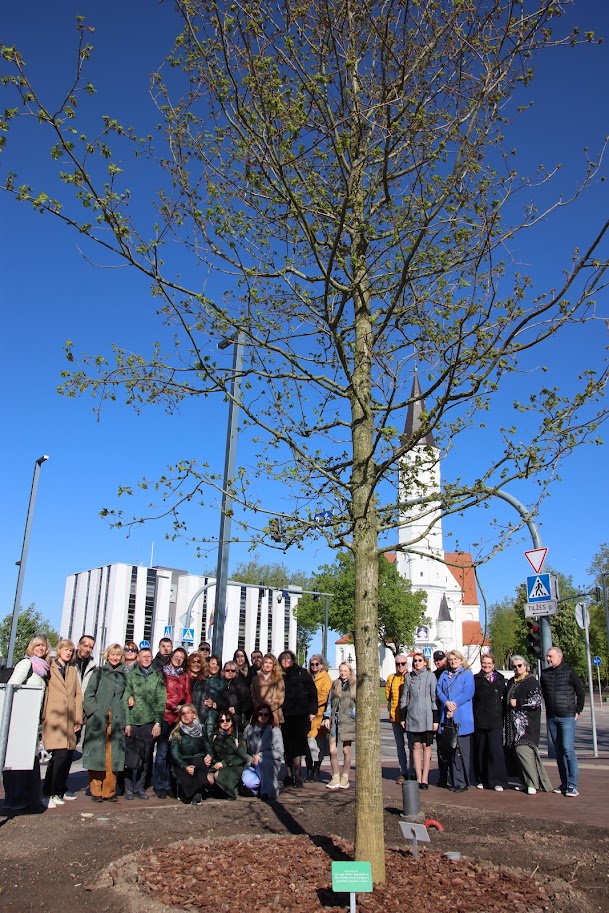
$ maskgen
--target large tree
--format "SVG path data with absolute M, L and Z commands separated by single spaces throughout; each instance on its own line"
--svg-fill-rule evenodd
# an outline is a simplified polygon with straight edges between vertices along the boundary
M 47 619 L 37 610 L 33 602 L 25 609 L 21 609 L 18 618 L 14 654 L 16 660 L 22 659 L 29 642 L 37 634 L 45 634 L 53 647 L 57 644 L 58 634 Z M 12 623 L 12 612 L 0 622 L 0 656 L 7 657 Z
M 149 355 L 116 350 L 113 365 L 104 352 L 78 365 L 71 345 L 64 391 L 72 396 L 89 389 L 98 400 L 126 395 L 128 403 L 156 402 L 171 408 L 185 396 L 231 390 L 231 374 L 218 365 L 208 341 L 239 332 L 244 348 L 240 401 L 244 422 L 258 441 L 258 471 L 279 485 L 275 511 L 257 497 L 256 472 L 240 472 L 232 486 L 234 523 L 282 548 L 322 534 L 331 547 L 352 552 L 355 567 L 355 643 L 358 670 L 356 855 L 372 862 L 375 882 L 385 879 L 378 701 L 378 550 L 425 549 L 427 530 L 419 523 L 417 541 L 393 541 L 399 520 L 415 510 L 429 521 L 482 502 L 513 479 L 535 478 L 542 494 L 560 459 L 591 434 L 601 416 L 586 406 L 602 393 L 606 378 L 586 363 L 569 391 L 535 379 L 505 425 L 489 406 L 502 383 L 557 334 L 592 315 L 592 297 L 604 286 L 606 265 L 601 245 L 608 225 L 599 226 L 564 265 L 555 261 L 555 282 L 540 290 L 510 263 L 516 233 L 537 229 L 565 197 L 550 202 L 552 173 L 540 170 L 529 180 L 517 173 L 509 132 L 509 117 L 528 102 L 535 53 L 578 40 L 574 34 L 556 35 L 563 5 L 555 0 L 539 0 L 532 6 L 507 0 L 422 0 L 410 3 L 317 0 L 241 3 L 224 0 L 176 0 L 180 31 L 168 66 L 154 74 L 152 92 L 161 125 L 142 139 L 107 113 L 89 136 L 79 120 L 84 103 L 96 106 L 94 87 L 87 82 L 88 30 L 82 20 L 75 78 L 59 108 L 46 103 L 44 89 L 31 85 L 19 50 L 5 47 L 6 83 L 19 97 L 5 106 L 4 128 L 29 115 L 49 134 L 60 187 L 33 187 L 34 182 L 10 174 L 4 185 L 18 199 L 55 216 L 148 276 L 168 333 Z M 429 434 L 442 453 L 458 443 L 464 430 L 489 424 L 484 457 L 461 478 L 446 479 L 441 492 L 419 485 Z M 217 476 L 187 457 L 161 480 L 178 535 L 185 531 L 180 506 L 204 499 L 207 487 L 222 487 Z M 154 224 L 145 223 L 150 209 L 133 206 L 128 150 L 161 166 Z M 209 270 L 224 274 L 227 297 L 217 301 L 201 292 Z M 417 428 L 406 440 L 400 433 L 408 404 L 418 408 Z M 591 155 L 576 194 L 598 174 L 599 160 Z M 418 363 L 421 394 L 409 404 L 412 374 Z M 333 521 L 320 527 L 315 513 L 333 507 Z

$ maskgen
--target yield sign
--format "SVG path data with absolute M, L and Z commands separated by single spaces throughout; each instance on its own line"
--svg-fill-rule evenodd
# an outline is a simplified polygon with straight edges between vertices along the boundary
M 525 556 L 529 562 L 536 574 L 540 572 L 548 552 L 548 547 L 543 547 L 541 548 L 525 551 Z

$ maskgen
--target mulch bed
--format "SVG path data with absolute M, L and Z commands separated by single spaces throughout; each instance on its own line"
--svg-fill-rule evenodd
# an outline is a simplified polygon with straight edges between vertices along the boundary
M 232 913 L 236 910 L 253 910 L 257 913 L 273 913 L 305 910 L 309 913 L 342 913 L 349 904 L 349 895 L 333 893 L 331 883 L 331 862 L 353 860 L 353 844 L 335 836 L 315 838 L 305 836 L 253 837 L 244 836 L 220 840 L 190 840 L 184 843 L 145 851 L 134 858 L 137 873 L 134 879 L 142 892 L 171 909 L 212 913 Z M 417 907 L 425 909 L 449 909 L 453 913 L 528 913 L 559 908 L 558 895 L 566 887 L 546 879 L 538 880 L 523 872 L 465 860 L 448 860 L 440 853 L 425 848 L 419 849 L 419 861 L 414 861 L 410 849 L 387 848 L 386 853 L 386 883 L 376 886 L 372 894 L 357 894 L 357 908 L 362 913 L 384 913 L 402 908 L 409 897 L 416 898 Z

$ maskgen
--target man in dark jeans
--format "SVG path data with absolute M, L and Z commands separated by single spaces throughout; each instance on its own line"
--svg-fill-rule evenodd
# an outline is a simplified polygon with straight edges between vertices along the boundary
M 161 724 L 166 702 L 166 690 L 164 682 L 159 674 L 152 669 L 152 651 L 144 648 L 139 651 L 136 666 L 127 676 L 123 699 L 126 720 L 125 735 L 139 741 L 142 747 L 139 766 L 126 769 L 124 798 L 130 800 L 134 798 L 148 799 L 145 786 L 148 768 L 152 754 L 153 742 L 161 733 Z
M 546 659 L 549 665 L 541 673 L 541 687 L 546 710 L 547 725 L 556 750 L 556 757 L 561 783 L 553 792 L 561 793 L 567 797 L 578 797 L 578 763 L 574 745 L 576 723 L 584 707 L 585 694 L 582 682 L 574 671 L 564 663 L 562 650 L 557 647 L 550 647 L 547 652 Z
M 436 744 L 439 774 L 438 787 L 444 788 L 448 788 L 448 780 L 449 758 L 442 749 L 439 737 L 439 732 L 436 732 Z M 447 661 L 445 652 L 438 650 L 433 653 L 433 659 L 435 666 L 434 673 L 438 681 L 446 667 Z

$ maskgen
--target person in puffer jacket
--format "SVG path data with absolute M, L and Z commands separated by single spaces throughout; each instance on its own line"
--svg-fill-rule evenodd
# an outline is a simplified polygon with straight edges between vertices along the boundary
M 557 764 L 561 780 L 560 786 L 552 791 L 569 797 L 578 797 L 578 762 L 574 747 L 576 723 L 584 707 L 585 695 L 583 684 L 575 672 L 563 662 L 563 651 L 557 647 L 551 647 L 547 652 L 546 659 L 549 666 L 541 672 L 541 687 L 546 710 L 547 725 L 555 747 Z
M 158 798 L 166 798 L 171 791 L 171 780 L 168 759 L 170 734 L 178 720 L 178 711 L 181 705 L 192 702 L 191 682 L 190 677 L 185 668 L 186 662 L 186 652 L 183 648 L 179 647 L 172 652 L 169 663 L 163 667 L 163 677 L 166 689 L 166 702 L 161 729 L 161 734 L 158 741 L 153 776 L 153 785 L 154 791 Z

